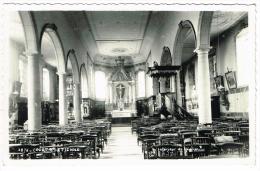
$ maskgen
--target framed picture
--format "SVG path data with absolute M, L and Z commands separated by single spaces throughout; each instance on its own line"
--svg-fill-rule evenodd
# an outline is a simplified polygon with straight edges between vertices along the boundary
M 216 84 L 216 89 L 219 91 L 222 86 L 224 89 L 224 80 L 222 75 L 220 75 L 215 77 L 214 76 L 215 86 Z
M 235 74 L 235 72 L 231 71 L 230 71 L 226 73 L 225 74 L 226 79 L 229 89 L 233 89 L 237 88 L 237 84 Z

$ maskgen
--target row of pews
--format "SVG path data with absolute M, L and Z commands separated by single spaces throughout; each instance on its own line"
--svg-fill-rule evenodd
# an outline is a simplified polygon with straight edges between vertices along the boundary
M 107 139 L 111 132 L 111 122 L 104 120 L 96 120 L 92 121 L 85 121 L 79 124 L 70 124 L 62 127 L 57 125 L 47 125 L 42 127 L 42 129 L 36 132 L 29 132 L 22 129 L 15 129 L 11 130 L 9 137 L 9 153 L 10 159 L 78 159 L 78 158 L 82 159 L 89 158 L 94 159 L 98 159 L 102 154 L 105 147 L 107 143 Z
M 179 121 L 173 120 L 161 122 L 156 119 L 150 118 L 152 119 L 137 119 L 132 121 L 132 133 L 137 133 L 137 144 L 140 146 L 143 153 L 144 159 L 182 159 L 205 158 L 232 157 L 245 157 L 249 155 L 249 125 L 248 121 L 231 121 L 221 120 L 215 121 L 211 124 L 203 125 L 198 125 L 197 120 L 185 121 Z

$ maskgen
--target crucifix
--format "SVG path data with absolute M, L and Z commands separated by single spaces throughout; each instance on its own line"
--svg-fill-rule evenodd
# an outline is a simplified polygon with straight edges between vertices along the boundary
M 119 91 L 117 91 L 119 95 L 118 95 L 120 100 L 121 99 L 123 98 L 123 90 L 126 88 L 121 84 L 117 86 L 117 90 Z
M 118 107 L 120 111 L 122 111 L 124 107 L 123 97 L 124 95 L 124 91 L 125 87 L 121 84 L 120 84 L 115 88 L 117 89 L 118 101 Z

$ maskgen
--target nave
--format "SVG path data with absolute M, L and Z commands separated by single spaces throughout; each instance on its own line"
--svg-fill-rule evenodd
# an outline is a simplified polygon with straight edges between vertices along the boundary
M 136 160 L 141 159 L 144 157 L 140 148 L 137 144 L 137 138 L 136 134 L 133 134 L 129 125 L 124 125 L 126 126 L 121 125 L 123 126 L 118 126 L 112 127 L 112 132 L 111 136 L 108 137 L 108 144 L 100 158 L 101 159 L 138 159 Z
M 248 21 L 248 11 L 50 11 L 12 11 L 10 15 L 10 30 L 17 30 L 15 34 L 9 35 L 10 43 L 10 62 L 8 99 L 9 103 L 7 114 L 9 121 L 9 155 L 11 159 L 185 159 L 235 157 L 249 157 L 249 124 L 254 124 L 254 116 L 249 113 L 251 97 L 249 95 L 254 89 L 249 89 L 249 78 L 255 76 L 246 74 L 253 58 L 250 54 L 252 49 Z
M 186 159 L 209 158 L 240 157 L 247 157 L 249 154 L 249 126 L 247 121 L 214 121 L 212 125 L 208 125 L 208 127 L 199 128 L 196 120 L 186 121 L 175 121 L 173 120 L 161 121 L 157 118 L 139 118 L 131 121 L 131 126 L 124 124 L 112 126 L 110 122 L 105 120 L 88 121 L 79 125 L 69 125 L 64 128 L 52 125 L 43 128 L 38 132 L 25 132 L 21 130 L 12 130 L 9 141 L 10 158 L 13 159 L 103 159 Z

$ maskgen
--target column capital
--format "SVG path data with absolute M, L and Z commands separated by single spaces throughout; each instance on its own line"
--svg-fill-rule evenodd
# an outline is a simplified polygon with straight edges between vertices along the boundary
M 201 46 L 197 48 L 193 51 L 196 53 L 208 53 L 210 50 L 211 49 L 213 48 L 210 46 L 204 46 L 206 47 Z
M 58 75 L 66 75 L 68 73 L 65 72 L 59 71 L 55 73 Z
M 40 57 L 41 58 L 44 56 L 40 53 L 36 52 L 25 51 L 24 55 L 25 54 L 27 56 Z

